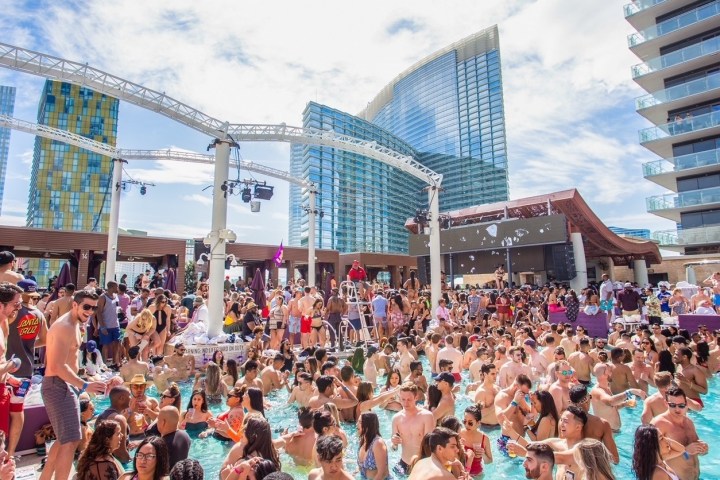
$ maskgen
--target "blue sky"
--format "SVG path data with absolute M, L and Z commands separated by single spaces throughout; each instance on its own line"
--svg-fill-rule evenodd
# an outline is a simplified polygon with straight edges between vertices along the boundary
M 633 30 L 623 17 L 623 0 L 535 0 L 495 0 L 363 2 L 351 8 L 336 2 L 198 2 L 187 0 L 142 2 L 133 0 L 66 2 L 5 0 L 0 25 L 3 42 L 82 62 L 172 96 L 212 116 L 235 123 L 282 123 L 300 125 L 305 103 L 314 100 L 348 112 L 359 112 L 383 87 L 408 66 L 455 41 L 497 23 L 500 30 L 511 199 L 576 187 L 606 225 L 657 230 L 673 228 L 675 224 L 645 212 L 645 197 L 665 192 L 642 178 L 641 164 L 657 158 L 638 144 L 637 130 L 650 124 L 634 112 L 634 98 L 645 93 L 630 80 L 630 65 L 641 62 L 628 51 L 626 37 Z M 212 183 L 212 167 L 162 162 L 135 162 L 126 168 L 133 178 L 158 184 L 142 197 L 136 189 L 123 195 L 120 226 L 148 231 L 152 235 L 179 237 L 204 236 L 210 229 L 211 195 L 202 189 Z M 160 149 L 169 147 L 204 152 L 211 139 L 154 113 L 121 102 L 118 138 L 120 148 Z M 287 241 L 288 187 L 283 182 L 267 179 L 276 188 L 273 200 L 263 202 L 261 214 L 252 214 L 239 197 L 231 197 L 228 219 L 240 242 L 274 244 Z M 33 136 L 13 131 L 1 223 L 16 225 L 25 222 Z M 43 79 L 0 69 L 0 84 L 17 86 L 15 117 L 35 121 Z M 288 166 L 288 144 L 242 143 L 241 158 L 285 170 Z

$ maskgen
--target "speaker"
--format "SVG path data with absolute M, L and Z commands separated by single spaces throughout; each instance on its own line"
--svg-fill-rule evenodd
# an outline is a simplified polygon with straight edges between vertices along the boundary
M 416 258 L 418 267 L 417 272 L 417 277 L 422 285 L 428 285 L 430 282 L 430 264 L 428 256 L 420 256 Z
M 574 250 L 572 244 L 561 244 L 546 246 L 546 270 L 558 281 L 568 281 L 574 279 L 577 274 L 574 259 Z

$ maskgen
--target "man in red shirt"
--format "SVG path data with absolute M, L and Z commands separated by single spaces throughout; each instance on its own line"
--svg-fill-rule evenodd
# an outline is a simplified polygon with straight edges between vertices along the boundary
M 356 282 L 354 283 L 365 281 L 367 277 L 366 271 L 360 265 L 359 261 L 354 260 L 351 268 L 348 273 L 348 277 L 349 281 Z

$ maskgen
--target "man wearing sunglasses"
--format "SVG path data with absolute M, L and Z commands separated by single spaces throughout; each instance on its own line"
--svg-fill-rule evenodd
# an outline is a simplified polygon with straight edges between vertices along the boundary
M 672 373 L 665 371 L 654 373 L 654 383 L 657 388 L 657 392 L 647 397 L 643 403 L 643 410 L 641 418 L 642 424 L 647 425 L 656 417 L 661 414 L 668 411 L 668 406 L 665 400 L 665 394 L 670 387 L 677 386 L 674 382 Z M 697 402 L 691 399 L 687 399 L 687 409 L 695 411 L 701 411 L 703 407 Z
M 78 353 L 80 349 L 82 334 L 87 323 L 97 308 L 97 295 L 91 291 L 81 290 L 75 294 L 71 311 L 59 318 L 48 331 L 46 346 L 46 370 L 41 389 L 42 398 L 57 439 L 50 449 L 47 462 L 41 476 L 41 480 L 50 480 L 54 474 L 56 478 L 68 478 L 77 446 L 81 439 L 80 409 L 78 395 L 82 392 L 105 394 L 106 384 L 100 381 L 86 382 L 77 375 L 78 363 Z
M 665 400 L 669 410 L 654 418 L 651 423 L 665 436 L 682 444 L 685 448 L 685 454 L 668 460 L 667 463 L 682 480 L 697 480 L 700 475 L 700 469 L 698 455 L 704 455 L 708 453 L 708 445 L 699 439 L 694 423 L 687 415 L 687 400 L 685 392 L 679 387 L 669 387 L 665 393 Z
M 583 410 L 587 416 L 587 421 L 583 429 L 583 438 L 590 438 L 598 440 L 602 442 L 608 450 L 612 457 L 615 464 L 619 464 L 619 455 L 617 446 L 614 440 L 613 433 L 609 422 L 603 418 L 589 413 L 591 405 L 592 395 L 589 396 L 586 385 L 576 385 L 570 389 L 570 398 L 571 404 Z

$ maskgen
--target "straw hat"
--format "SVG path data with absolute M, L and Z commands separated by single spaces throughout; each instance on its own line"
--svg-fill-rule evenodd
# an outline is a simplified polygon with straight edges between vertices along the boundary
M 128 386 L 137 385 L 144 385 L 148 386 L 153 384 L 153 382 L 149 380 L 146 380 L 144 375 L 142 374 L 137 374 L 133 376 L 129 382 L 124 382 L 124 384 Z

